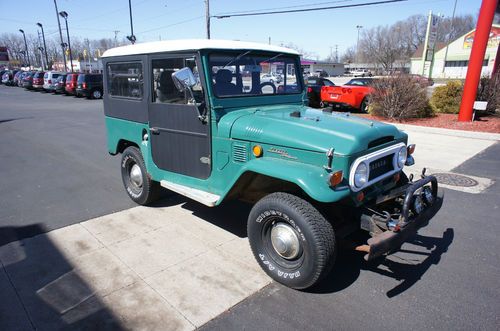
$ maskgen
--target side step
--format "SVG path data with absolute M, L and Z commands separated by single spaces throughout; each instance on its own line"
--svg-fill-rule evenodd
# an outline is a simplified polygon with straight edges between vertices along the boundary
M 220 196 L 207 192 L 181 185 L 171 182 L 164 180 L 160 181 L 161 186 L 172 191 L 182 195 L 199 202 L 209 207 L 214 207 L 219 200 Z

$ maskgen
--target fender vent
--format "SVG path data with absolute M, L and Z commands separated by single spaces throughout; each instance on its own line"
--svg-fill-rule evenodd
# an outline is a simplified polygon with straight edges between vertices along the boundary
M 248 158 L 247 153 L 247 148 L 245 145 L 239 144 L 233 144 L 233 153 L 232 151 L 233 156 L 233 160 L 236 162 L 243 163 L 247 162 Z

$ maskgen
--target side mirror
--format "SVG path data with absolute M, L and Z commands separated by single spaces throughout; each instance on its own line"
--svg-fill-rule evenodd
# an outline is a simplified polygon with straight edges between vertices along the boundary
M 195 77 L 190 68 L 186 67 L 183 68 L 173 73 L 172 76 L 173 81 L 176 87 L 180 92 L 184 92 L 186 90 L 191 90 L 192 87 L 196 85 L 197 82 Z

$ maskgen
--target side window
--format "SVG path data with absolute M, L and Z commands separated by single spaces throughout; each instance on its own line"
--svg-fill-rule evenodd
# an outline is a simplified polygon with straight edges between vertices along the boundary
M 199 75 L 194 57 L 190 58 L 181 58 L 156 59 L 152 61 L 152 87 L 153 91 L 152 96 L 152 102 L 159 103 L 166 103 L 187 104 L 190 97 L 189 91 L 181 92 L 176 88 L 172 79 L 172 74 L 185 67 L 189 67 L 192 71 L 198 82 L 192 89 L 195 99 L 202 98 L 202 90 Z
M 110 63 L 107 65 L 108 79 L 107 86 L 108 84 L 108 94 L 115 97 L 123 97 L 137 99 L 142 99 L 143 95 L 143 74 L 142 63 L 138 62 L 130 62 L 128 63 Z

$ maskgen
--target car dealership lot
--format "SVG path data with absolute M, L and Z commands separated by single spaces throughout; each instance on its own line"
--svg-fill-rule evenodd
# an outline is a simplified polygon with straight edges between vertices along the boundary
M 119 160 L 107 155 L 102 101 L 31 92 L 0 85 L 0 136 L 2 140 L 0 174 L 0 260 L 3 265 L 0 276 L 0 291 L 7 297 L 0 306 L 0 321 L 0 329 L 57 328 L 68 326 L 75 329 L 96 325 L 151 329 L 192 329 L 203 324 L 269 283 L 248 253 L 245 222 L 248 206 L 227 204 L 214 209 L 206 208 L 179 196 L 170 195 L 152 208 L 136 207 L 124 192 L 119 171 Z M 497 182 L 483 192 L 475 195 L 445 189 L 445 203 L 441 211 L 411 244 L 404 245 L 410 252 L 399 253 L 379 265 L 365 265 L 360 254 L 348 253 L 340 256 L 336 272 L 319 287 L 308 293 L 289 290 L 275 284 L 266 288 L 255 297 L 243 302 L 226 320 L 215 320 L 211 327 L 231 329 L 244 324 L 248 329 L 277 328 L 336 328 L 357 329 L 370 326 L 374 329 L 405 327 L 412 329 L 437 328 L 491 329 L 498 324 L 498 244 L 497 240 L 499 187 Z M 417 143 L 416 168 L 427 166 L 438 171 L 453 171 L 497 181 L 498 173 L 486 168 L 498 161 L 498 142 L 479 136 L 461 137 L 407 127 L 411 143 Z M 467 159 L 488 148 L 486 160 L 480 155 L 468 163 Z M 31 236 L 51 231 L 45 235 Z

